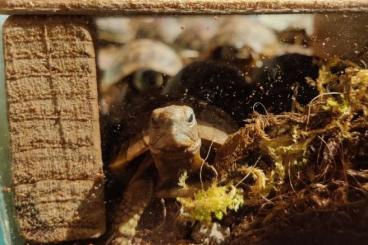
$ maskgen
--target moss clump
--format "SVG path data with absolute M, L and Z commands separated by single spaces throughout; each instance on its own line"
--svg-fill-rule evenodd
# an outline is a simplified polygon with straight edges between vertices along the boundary
M 239 183 L 240 185 L 242 181 L 244 181 L 249 177 L 253 179 L 254 180 L 254 184 L 250 187 L 250 192 L 251 196 L 267 196 L 269 192 L 272 187 L 268 184 L 268 179 L 265 174 L 263 170 L 253 166 L 251 167 L 244 167 L 238 170 L 245 174 L 245 177 Z
M 230 210 L 236 211 L 244 204 L 243 197 L 241 189 L 236 188 L 235 186 L 230 184 L 223 186 L 219 186 L 215 180 L 207 189 L 201 189 L 196 192 L 192 197 L 181 197 L 176 200 L 182 205 L 181 212 L 182 218 L 191 221 L 197 221 L 207 223 L 211 223 L 214 218 L 221 220 L 226 213 Z M 187 188 L 185 181 L 186 177 L 186 173 L 180 177 L 179 184 L 182 188 Z
M 233 230 L 229 244 L 242 244 L 246 243 L 265 244 L 269 241 L 275 242 L 282 236 L 285 242 L 294 234 L 299 237 L 305 234 L 313 240 L 345 233 L 347 237 L 359 235 L 368 228 L 368 224 L 363 214 L 367 211 L 368 183 L 368 70 L 360 68 L 352 63 L 339 60 L 333 60 L 322 67 L 318 79 L 312 82 L 320 93 L 305 106 L 295 106 L 295 110 L 278 115 L 269 114 L 265 115 L 255 114 L 242 129 L 232 136 L 218 152 L 214 164 L 219 172 L 222 185 L 242 180 L 238 187 L 242 188 L 245 201 L 242 222 Z

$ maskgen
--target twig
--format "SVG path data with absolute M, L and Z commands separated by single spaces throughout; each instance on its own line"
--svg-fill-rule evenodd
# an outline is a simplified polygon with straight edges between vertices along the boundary
M 206 156 L 202 163 L 200 168 L 200 172 L 199 174 L 202 191 L 204 188 L 204 186 L 202 176 L 203 167 L 206 163 L 206 162 L 209 157 L 212 147 L 214 142 L 212 141 L 210 145 Z M 217 171 L 214 172 L 217 174 Z
M 289 181 L 291 189 L 294 191 L 292 192 L 296 192 L 296 191 L 292 183 L 291 176 L 291 163 L 289 160 L 288 169 Z
M 269 114 L 265 106 L 263 106 L 265 105 L 260 102 L 256 102 L 253 106 L 252 108 L 253 112 L 256 112 L 255 107 L 258 105 L 260 105 L 264 110 L 267 116 Z
M 245 176 L 234 186 L 237 187 L 249 177 L 252 172 L 253 171 L 249 171 L 247 175 L 246 173 L 246 176 Z M 259 156 L 259 157 L 253 166 L 251 166 L 251 170 L 253 170 L 255 168 L 262 157 L 263 156 Z
M 314 101 L 315 101 L 319 98 L 326 95 L 339 95 L 343 97 L 345 96 L 341 93 L 337 92 L 327 92 L 329 93 L 324 93 L 320 94 L 312 99 L 309 104 L 308 107 L 308 112 L 306 126 L 306 130 L 307 130 L 310 119 L 311 109 L 311 107 Z

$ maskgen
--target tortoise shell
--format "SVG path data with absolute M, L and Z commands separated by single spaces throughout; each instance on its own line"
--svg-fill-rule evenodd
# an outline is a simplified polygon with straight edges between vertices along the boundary
M 116 83 L 122 80 L 126 77 L 139 70 L 152 70 L 169 76 L 173 76 L 183 67 L 182 61 L 175 51 L 165 44 L 158 41 L 146 39 L 141 39 L 130 42 L 120 50 L 115 63 L 116 65 L 110 70 L 105 73 L 102 83 L 108 85 Z
M 229 46 L 234 48 L 240 50 L 246 47 L 252 50 L 257 53 L 261 53 L 269 46 L 274 45 L 278 43 L 278 39 L 276 33 L 270 29 L 266 27 L 254 19 L 250 19 L 249 17 L 238 16 L 230 18 L 226 21 L 223 24 L 219 29 L 218 33 L 213 37 L 211 41 L 211 45 L 210 49 L 214 50 L 219 47 Z

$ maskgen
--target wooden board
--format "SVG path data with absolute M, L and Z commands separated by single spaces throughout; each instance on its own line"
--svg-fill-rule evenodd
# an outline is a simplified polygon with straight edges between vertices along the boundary
M 368 0 L 265 0 L 78 0 L 0 0 L 0 12 L 9 14 L 20 13 L 43 13 L 48 14 L 52 13 L 71 14 L 93 14 L 97 15 L 112 14 L 147 13 L 159 13 L 182 14 L 192 13 L 197 14 L 216 14 L 223 13 L 227 14 L 236 13 L 268 13 L 291 12 L 310 12 L 333 11 L 368 11 Z
M 8 108 L 9 129 L 11 140 L 12 172 L 15 195 L 15 204 L 19 226 L 23 237 L 27 240 L 35 242 L 52 242 L 97 237 L 105 232 L 105 215 L 103 185 L 103 176 L 100 143 L 95 54 L 93 42 L 89 30 L 89 23 L 85 19 L 69 17 L 50 17 L 12 16 L 4 25 L 4 37 L 6 76 L 6 89 Z

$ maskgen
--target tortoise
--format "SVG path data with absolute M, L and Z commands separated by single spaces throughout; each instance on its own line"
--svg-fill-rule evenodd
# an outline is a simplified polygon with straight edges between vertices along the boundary
M 188 17 L 181 17 L 180 22 L 183 30 L 177 37 L 174 44 L 185 63 L 188 64 L 193 61 L 200 59 L 203 53 L 208 47 L 209 42 L 217 32 L 221 21 L 217 18 L 212 17 L 208 16 L 192 16 Z
M 162 93 L 184 97 L 189 96 L 201 101 L 205 101 L 210 104 L 214 105 L 231 115 L 232 118 L 240 125 L 244 124 L 244 120 L 248 117 L 251 106 L 247 105 L 253 90 L 252 84 L 247 81 L 242 71 L 235 67 L 228 64 L 218 62 L 209 60 L 198 61 L 184 67 L 175 77 L 171 78 L 165 87 Z
M 96 24 L 99 44 L 107 45 L 109 44 L 120 45 L 125 44 L 133 40 L 134 40 L 136 34 L 132 24 L 131 18 L 121 17 L 103 17 L 96 19 Z
M 132 85 L 139 91 L 151 89 L 150 85 L 158 86 L 162 85 L 162 78 L 154 81 L 155 83 L 149 84 L 150 80 L 143 82 L 140 78 L 145 76 L 145 72 L 154 72 L 168 76 L 174 76 L 183 66 L 180 57 L 175 52 L 175 51 L 165 44 L 158 41 L 146 39 L 142 39 L 138 40 L 135 40 L 122 47 L 118 52 L 117 58 L 114 62 L 115 66 L 105 73 L 103 76 L 101 84 L 104 91 L 112 85 L 120 82 L 127 81 L 130 77 Z
M 157 40 L 165 43 L 171 45 L 175 40 L 180 33 L 181 32 L 181 28 L 179 19 L 175 17 L 165 16 L 160 16 L 150 17 L 144 16 L 146 17 L 135 17 L 133 23 L 134 28 L 136 31 L 136 39 L 148 39 Z
M 264 60 L 263 65 L 254 72 L 252 80 L 255 81 L 255 96 L 252 98 L 254 103 L 259 102 L 263 104 L 267 111 L 275 114 L 293 110 L 293 105 L 297 102 L 302 105 L 308 104 L 314 97 L 318 95 L 317 89 L 307 81 L 317 79 L 320 67 L 320 62 L 317 57 L 296 53 L 290 53 Z
M 110 161 L 109 156 L 113 155 L 114 146 L 119 144 L 116 140 L 116 133 L 121 131 L 122 128 L 134 127 L 134 122 L 129 125 L 121 125 L 122 121 L 125 123 L 133 122 L 136 116 L 135 112 L 142 110 L 138 109 L 156 103 L 158 97 L 169 78 L 175 75 L 182 67 L 181 59 L 177 55 L 170 47 L 158 41 L 142 39 L 133 41 L 123 47 L 116 56 L 115 66 L 104 74 L 100 87 L 101 100 L 100 98 L 103 151 L 104 161 Z M 129 134 L 124 137 L 132 137 Z M 129 131 L 124 132 L 129 133 Z
M 237 66 L 240 69 L 246 74 L 250 68 L 262 55 L 271 56 L 274 54 L 269 50 L 277 49 L 279 43 L 275 32 L 261 24 L 257 20 L 242 16 L 228 18 L 220 27 L 218 32 L 210 41 L 211 45 L 208 46 L 207 57 L 209 59 Z
M 205 167 L 208 171 L 211 167 L 201 156 L 201 147 L 206 141 L 207 145 L 211 142 L 215 148 L 225 143 L 228 135 L 235 132 L 238 127 L 226 113 L 217 108 L 206 103 L 195 102 L 191 104 L 187 101 L 185 104 L 175 103 L 154 109 L 149 115 L 149 120 L 142 119 L 135 123 L 142 125 L 142 130 L 137 132 L 136 136 L 129 139 L 123 144 L 118 155 L 109 166 L 110 170 L 118 175 L 132 163 L 134 159 L 145 153 L 147 153 L 130 181 L 125 191 L 122 202 L 114 216 L 113 234 L 107 244 L 129 244 L 134 236 L 137 224 L 145 208 L 155 192 L 156 197 L 169 198 L 191 194 L 194 190 L 183 192 L 170 187 L 177 183 L 181 174 L 185 171 L 195 174 Z

